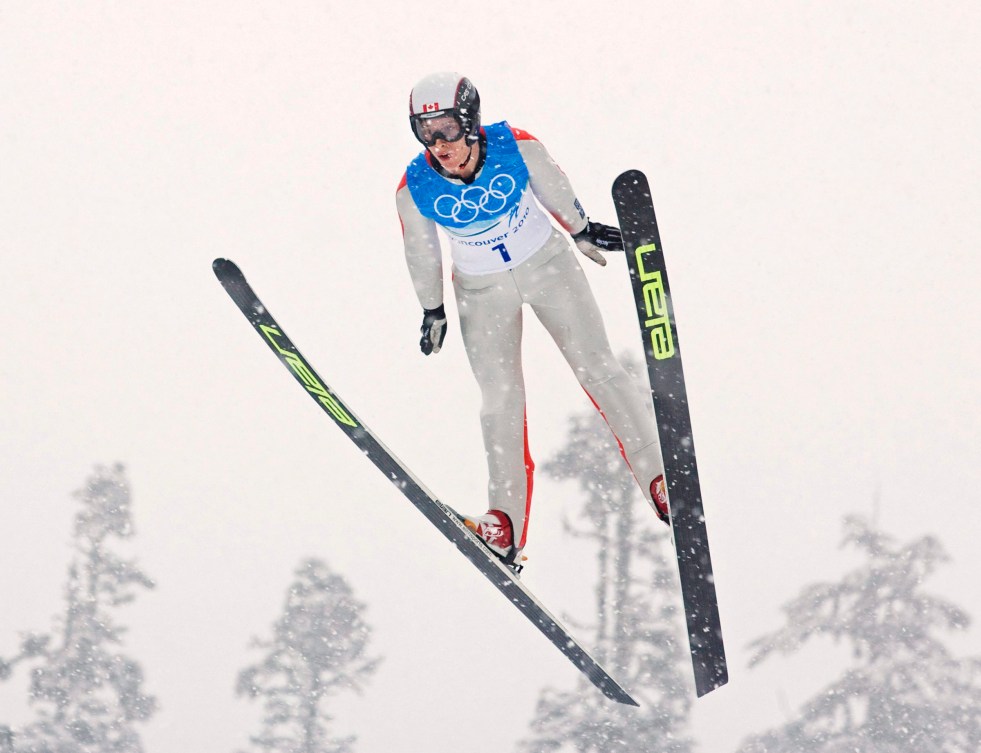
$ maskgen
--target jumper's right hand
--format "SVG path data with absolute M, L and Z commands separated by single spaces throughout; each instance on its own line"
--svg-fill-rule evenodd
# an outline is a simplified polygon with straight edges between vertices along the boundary
M 424 309 L 424 316 L 421 328 L 422 335 L 420 346 L 422 353 L 427 356 L 439 352 L 445 337 L 447 322 L 443 304 L 434 309 Z

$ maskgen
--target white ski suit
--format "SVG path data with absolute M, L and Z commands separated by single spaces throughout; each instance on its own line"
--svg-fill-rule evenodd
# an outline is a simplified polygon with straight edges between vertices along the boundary
M 449 241 L 453 266 L 452 274 L 465 350 L 482 394 L 481 421 L 489 471 L 488 508 L 504 512 L 511 520 L 515 547 L 525 547 L 532 494 L 534 465 L 529 451 L 521 354 L 523 304 L 529 305 L 559 347 L 587 394 L 607 421 L 636 480 L 650 502 L 650 482 L 664 472 L 652 406 L 613 355 L 597 305 L 568 239 L 555 229 L 539 203 L 572 235 L 585 228 L 587 219 L 568 180 L 539 141 L 502 121 L 481 129 L 482 160 L 473 179 L 466 183 L 439 172 L 425 150 L 410 164 L 398 188 L 396 202 L 402 224 L 406 261 L 421 306 L 431 310 L 443 304 L 442 255 L 436 227 L 441 227 Z

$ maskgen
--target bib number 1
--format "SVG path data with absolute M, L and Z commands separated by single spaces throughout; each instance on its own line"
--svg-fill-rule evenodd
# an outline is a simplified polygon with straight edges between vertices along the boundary
M 511 258 L 506 248 L 505 244 L 502 243 L 492 247 L 492 250 L 497 251 L 500 253 L 504 262 L 510 262 Z

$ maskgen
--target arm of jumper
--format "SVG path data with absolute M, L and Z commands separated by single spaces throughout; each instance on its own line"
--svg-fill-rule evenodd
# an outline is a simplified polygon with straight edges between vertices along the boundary
M 397 190 L 396 203 L 402 226 L 405 257 L 409 271 L 420 305 L 425 309 L 437 309 L 443 302 L 443 281 L 441 248 L 435 222 L 425 217 L 419 211 L 404 181 Z
M 579 202 L 568 178 L 555 162 L 541 143 L 525 132 L 517 131 L 518 145 L 529 171 L 530 183 L 534 195 L 542 205 L 570 235 L 585 229 L 587 222 L 586 214 Z

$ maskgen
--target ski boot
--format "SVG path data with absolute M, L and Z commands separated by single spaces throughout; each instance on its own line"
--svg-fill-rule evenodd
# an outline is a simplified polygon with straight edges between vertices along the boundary
M 506 565 L 518 575 L 523 567 L 521 563 L 526 559 L 513 544 L 513 530 L 509 517 L 504 513 L 498 510 L 491 510 L 484 514 L 477 516 L 461 516 L 465 526 L 480 538 L 483 544 Z

